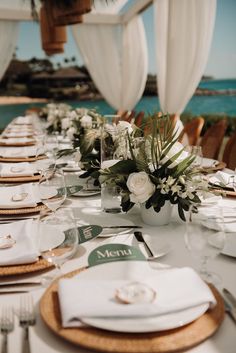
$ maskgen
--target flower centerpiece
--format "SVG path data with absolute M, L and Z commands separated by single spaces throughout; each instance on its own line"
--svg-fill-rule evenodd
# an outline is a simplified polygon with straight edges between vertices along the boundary
M 199 192 L 208 188 L 205 182 L 196 177 L 197 171 L 192 165 L 195 157 L 185 152 L 184 147 L 178 141 L 177 132 L 174 132 L 174 127 L 167 114 L 159 118 L 152 116 L 150 134 L 138 139 L 131 135 L 127 135 L 129 154 L 130 158 L 118 162 L 114 165 L 100 170 L 100 182 L 119 186 L 121 190 L 121 202 L 122 210 L 126 212 L 130 210 L 135 204 L 141 204 L 143 211 L 151 209 L 156 217 L 165 208 L 167 204 L 172 205 L 176 204 L 178 207 L 178 212 L 181 219 L 185 220 L 184 212 L 189 210 L 190 205 L 200 203 Z
M 62 131 L 62 121 L 72 109 L 70 105 L 63 103 L 49 103 L 41 109 L 41 111 L 39 115 L 46 118 L 47 122 L 46 128 L 48 133 L 52 133 L 55 132 L 61 133 Z

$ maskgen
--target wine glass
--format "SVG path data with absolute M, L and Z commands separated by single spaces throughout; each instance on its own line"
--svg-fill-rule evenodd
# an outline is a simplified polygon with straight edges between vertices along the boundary
M 193 156 L 195 157 L 195 159 L 192 164 L 193 167 L 198 167 L 198 168 L 202 166 L 203 159 L 202 148 L 203 147 L 196 145 L 192 145 L 194 146 L 186 146 L 185 150 Z
M 66 190 L 65 179 L 63 171 L 59 169 L 55 168 L 48 168 L 42 172 L 42 176 L 39 182 L 39 195 L 42 202 L 44 204 L 53 212 L 55 213 L 55 212 L 61 205 L 65 200 L 66 198 Z
M 73 214 L 72 209 L 64 208 L 57 211 L 56 218 L 54 214 L 49 215 L 43 211 L 40 212 L 40 216 L 38 222 L 38 244 L 41 255 L 44 259 L 51 263 L 55 266 L 55 270 L 51 273 L 43 278 L 43 284 L 46 285 L 50 283 L 53 279 L 61 274 L 61 266 L 69 259 L 74 255 L 77 249 L 78 243 L 78 230 Z
M 185 242 L 187 247 L 193 255 L 195 257 L 200 261 L 200 274 L 203 279 L 208 282 L 217 285 L 221 282 L 220 278 L 218 274 L 208 271 L 208 261 L 216 257 L 220 253 L 224 246 L 225 242 L 224 220 L 222 208 L 217 206 L 212 207 L 202 206 L 191 206 L 189 212 L 187 213 L 185 237 Z

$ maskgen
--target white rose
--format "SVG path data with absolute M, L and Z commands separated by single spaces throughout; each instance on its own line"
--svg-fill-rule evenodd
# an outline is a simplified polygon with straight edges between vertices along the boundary
M 76 162 L 80 162 L 81 160 L 82 155 L 81 154 L 79 150 L 77 150 L 74 155 L 74 161 Z
M 47 118 L 47 121 L 51 123 L 53 123 L 55 119 L 55 115 L 53 114 L 49 114 Z
M 72 112 L 67 113 L 68 118 L 70 118 L 70 120 L 75 120 L 77 117 L 77 113 L 74 111 L 70 111 Z
M 71 127 L 67 130 L 67 134 L 66 132 L 68 138 L 72 140 L 74 137 L 74 133 L 75 135 L 76 131 L 75 127 Z
M 181 150 L 185 147 L 179 142 L 176 142 L 171 148 L 163 159 L 161 160 L 162 164 L 166 162 L 170 159 Z M 179 164 L 182 161 L 189 155 L 188 152 L 187 152 L 183 150 L 179 157 L 172 163 L 169 166 L 169 168 L 172 168 Z
M 88 115 L 85 115 L 81 118 L 80 122 L 81 120 L 81 126 L 85 128 L 91 128 L 92 126 L 92 117 Z
M 120 133 L 125 132 L 127 130 L 129 134 L 131 134 L 133 130 L 132 126 L 129 122 L 125 121 L 119 121 L 119 123 L 117 125 L 117 132 Z
M 130 192 L 131 192 L 130 197 L 130 201 L 134 203 L 143 203 L 147 201 L 154 192 L 155 190 L 155 185 L 151 182 L 147 173 L 145 172 L 140 172 L 136 173 L 131 173 L 128 178 L 127 182 L 127 186 Z
M 67 118 L 62 119 L 61 124 L 63 130 L 67 130 L 70 126 L 70 118 L 67 117 Z

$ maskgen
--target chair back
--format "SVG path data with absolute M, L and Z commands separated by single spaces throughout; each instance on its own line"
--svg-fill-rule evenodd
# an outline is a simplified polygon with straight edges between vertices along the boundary
M 183 129 L 179 137 L 179 142 L 183 143 L 185 135 L 187 137 L 189 145 L 193 146 L 198 144 L 201 132 L 204 125 L 204 118 L 203 118 L 199 116 L 193 119 L 185 124 Z
M 223 151 L 223 156 L 222 160 L 226 163 L 227 167 L 233 170 L 235 170 L 236 166 L 236 133 L 234 133 L 229 139 L 225 146 L 224 153 Z
M 210 127 L 205 133 L 200 143 L 202 147 L 202 149 L 203 157 L 215 159 L 219 158 L 218 157 L 221 146 L 225 133 L 227 126 L 227 122 L 224 118 Z
M 144 120 L 145 114 L 143 111 L 140 111 L 136 116 L 134 120 L 134 124 L 138 127 L 140 128 L 144 124 Z

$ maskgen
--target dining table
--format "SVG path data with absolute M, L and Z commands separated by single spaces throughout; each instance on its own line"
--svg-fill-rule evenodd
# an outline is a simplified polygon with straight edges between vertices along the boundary
M 77 226 L 90 225 L 106 226 L 114 224 L 124 226 L 128 225 L 127 230 L 113 228 L 85 242 L 79 242 L 75 254 L 61 266 L 61 276 L 88 268 L 89 264 L 89 255 L 97 248 L 104 245 L 118 244 L 131 246 L 139 250 L 146 259 L 146 263 L 153 269 L 180 268 L 194 268 L 198 272 L 199 264 L 193 253 L 187 248 L 185 239 L 186 223 L 179 216 L 175 205 L 170 223 L 162 226 L 151 226 L 142 222 L 140 215 L 140 208 L 136 205 L 127 213 L 110 214 L 103 211 L 101 205 L 101 194 L 97 192 L 86 193 L 78 192 L 66 198 L 61 208 L 71 208 Z M 29 336 L 31 353 L 54 353 L 58 352 L 65 353 L 88 353 L 96 351 L 103 351 L 99 345 L 97 349 L 88 345 L 74 344 L 60 335 L 60 326 L 56 335 L 51 329 L 47 322 L 43 319 L 40 304 L 48 289 L 43 285 L 29 287 L 19 286 L 23 291 L 27 291 L 31 294 L 36 315 L 36 323 L 29 328 Z M 188 346 L 188 353 L 234 353 L 236 345 L 236 322 L 225 312 L 224 319 L 212 335 L 193 347 Z M 217 291 L 221 295 L 224 287 L 236 296 L 236 278 L 235 274 L 236 264 L 236 248 L 233 256 L 225 253 L 221 253 L 209 261 L 208 268 L 216 273 L 221 279 L 217 286 Z M 22 293 L 9 290 L 5 292 L 0 288 L 0 316 L 2 308 L 9 306 L 13 308 L 15 325 L 14 330 L 8 334 L 8 353 L 22 352 L 22 328 L 19 324 L 19 312 Z M 43 271 L 39 271 L 17 274 L 6 277 L 0 275 L 0 284 L 10 281 L 41 281 L 45 274 L 49 274 L 53 269 L 47 268 Z M 218 199 L 217 203 L 224 209 L 229 208 L 236 213 L 236 198 L 235 192 Z M 78 184 L 79 171 L 73 171 L 74 166 L 69 166 L 65 171 L 66 183 L 71 186 Z M 146 245 L 139 241 L 134 234 L 136 230 L 141 231 L 148 245 L 154 254 L 158 254 L 155 259 L 150 260 Z M 132 339 L 129 344 L 132 351 L 132 342 L 140 337 L 138 332 L 133 334 Z M 105 337 L 110 332 L 103 329 L 101 334 Z M 117 343 L 114 352 L 122 352 Z M 140 333 L 143 338 L 150 333 Z M 23 118 L 17 123 L 26 123 Z M 104 269 L 104 279 L 107 273 Z M 111 346 L 107 351 L 112 352 Z M 7 185 L 0 183 L 0 187 Z M 150 345 L 147 352 L 151 352 Z M 225 169 L 226 173 L 230 171 Z M 2 334 L 0 339 L 3 340 Z M 182 351 L 186 351 L 185 347 Z M 144 347 L 143 352 L 146 352 Z
M 169 247 L 167 253 L 154 261 L 159 264 L 167 265 L 173 267 L 195 267 L 196 264 L 192 255 L 186 247 L 184 237 L 186 224 L 178 218 L 177 210 L 174 210 L 170 225 L 155 227 L 146 225 L 141 221 L 138 207 L 127 214 L 120 214 L 119 217 L 128 220 L 134 224 L 142 227 L 142 232 L 146 240 L 151 248 L 157 251 L 159 247 L 166 243 Z M 69 353 L 78 352 L 82 353 L 89 352 L 89 350 L 71 343 L 54 334 L 47 326 L 41 317 L 39 309 L 39 302 L 46 289 L 41 286 L 31 290 L 36 312 L 36 325 L 30 327 L 30 331 L 31 353 L 39 353 L 44 352 L 51 353 L 58 352 Z M 127 233 L 104 237 L 98 237 L 89 241 L 79 245 L 76 254 L 62 266 L 62 272 L 67 273 L 88 266 L 88 256 L 96 247 L 106 244 L 115 243 L 131 245 L 139 248 L 146 257 L 148 255 L 143 244 L 138 243 L 132 229 Z M 236 323 L 226 314 L 223 322 L 213 336 L 196 346 L 187 351 L 191 353 L 235 353 L 236 337 L 235 333 Z M 72 196 L 66 199 L 63 207 L 72 208 L 75 218 L 79 225 L 80 219 L 84 218 L 85 213 L 87 218 L 91 220 L 92 225 L 97 218 L 93 216 L 101 213 L 101 200 L 100 195 L 86 197 Z M 227 288 L 236 295 L 235 264 L 236 258 L 220 254 L 213 260 L 209 262 L 209 269 L 214 270 L 221 278 L 222 282 L 218 290 L 221 291 L 222 286 Z M 22 330 L 15 318 L 15 330 L 9 334 L 9 353 L 14 353 L 20 351 L 22 335 Z M 20 293 L 14 294 L 0 294 L 0 307 L 7 305 L 11 305 L 17 313 L 20 303 Z M 219 202 L 223 206 L 236 207 L 236 199 L 228 197 L 223 199 Z M 36 273 L 34 274 L 24 275 L 24 279 L 36 280 L 42 277 L 43 273 Z M 12 276 L 10 280 L 19 279 L 17 276 Z M 112 216 L 106 214 L 107 219 Z

